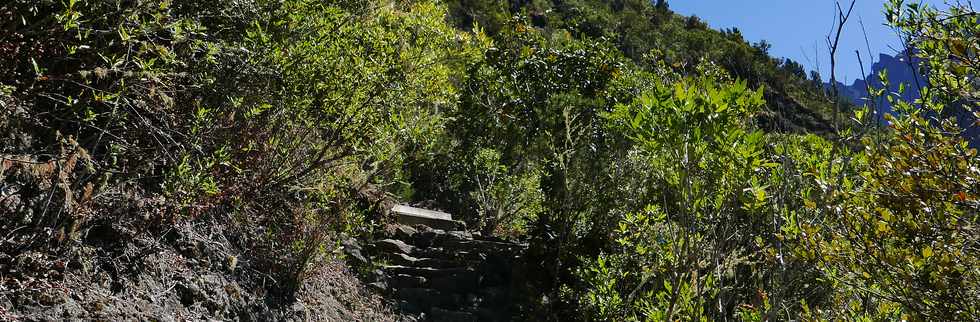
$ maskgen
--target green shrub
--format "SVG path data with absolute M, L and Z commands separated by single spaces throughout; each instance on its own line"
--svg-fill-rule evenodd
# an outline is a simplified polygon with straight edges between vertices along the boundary
M 913 102 L 901 101 L 901 94 L 872 88 L 871 95 L 882 96 L 894 104 L 897 115 L 886 115 L 889 127 L 880 130 L 869 109 L 856 111 L 854 118 L 870 131 L 860 138 L 860 153 L 851 157 L 823 161 L 822 166 L 837 164 L 843 170 L 832 172 L 809 172 L 819 188 L 807 197 L 807 207 L 821 214 L 817 220 L 799 225 L 800 255 L 814 262 L 834 288 L 831 296 L 812 317 L 835 319 L 841 318 L 968 321 L 980 315 L 976 300 L 980 295 L 980 281 L 977 220 L 979 211 L 980 160 L 968 141 L 973 126 L 967 120 L 975 120 L 977 84 L 965 80 L 976 73 L 977 56 L 965 49 L 965 43 L 977 43 L 977 16 L 968 6 L 954 5 L 947 14 L 923 5 L 893 1 L 885 7 L 890 23 L 901 30 L 928 72 L 922 83 L 922 98 Z
M 1 211 L 12 211 L 16 219 L 4 222 L 4 231 L 17 231 L 26 246 L 41 246 L 52 239 L 67 240 L 53 232 L 86 228 L 88 222 L 135 209 L 151 200 L 154 205 L 166 208 L 171 204 L 152 198 L 160 193 L 164 177 L 188 155 L 195 156 L 203 149 L 192 136 L 200 125 L 195 113 L 218 97 L 211 90 L 234 96 L 231 85 L 235 80 L 224 71 L 237 69 L 248 73 L 248 68 L 238 68 L 244 60 L 237 46 L 227 46 L 240 37 L 245 25 L 207 18 L 222 16 L 241 23 L 262 10 L 253 2 L 192 3 L 188 1 L 138 2 L 76 1 L 18 1 L 2 4 L 4 32 L 1 36 L 0 74 L 10 99 L 3 105 L 0 149 L 4 159 L 36 164 L 73 159 L 72 155 L 86 155 L 90 161 L 86 167 L 61 167 L 59 177 L 64 178 L 58 186 L 40 185 L 15 192 L 17 202 Z M 29 184 L 21 178 L 6 175 L 4 182 L 13 186 Z M 76 200 L 88 200 L 84 211 L 72 206 Z M 220 25 L 226 33 L 205 33 Z M 233 84 L 247 91 L 249 82 Z M 197 176 L 196 181 L 209 182 L 207 176 Z
M 500 154 L 492 149 L 481 149 L 473 160 L 477 175 L 475 179 L 477 188 L 471 194 L 471 198 L 476 201 L 481 216 L 481 226 L 476 228 L 483 230 L 487 234 L 506 236 L 523 236 L 529 224 L 535 221 L 542 210 L 543 196 L 539 186 L 541 178 L 540 170 L 532 166 L 526 166 L 527 169 L 520 169 L 510 170 L 507 166 L 500 164 Z
M 632 105 L 619 105 L 607 118 L 611 126 L 625 132 L 650 159 L 654 180 L 658 185 L 656 201 L 646 212 L 628 215 L 621 221 L 615 235 L 617 246 L 612 253 L 601 255 L 580 273 L 590 287 L 586 290 L 585 303 L 591 318 L 606 319 L 618 316 L 642 320 L 705 320 L 729 315 L 737 304 L 745 303 L 749 298 L 745 288 L 753 286 L 735 273 L 741 266 L 748 265 L 754 251 L 753 242 L 759 231 L 755 211 L 767 202 L 766 188 L 758 174 L 772 167 L 763 157 L 763 133 L 751 130 L 744 121 L 762 105 L 761 91 L 748 90 L 744 82 L 727 83 L 717 77 L 686 79 L 676 84 L 655 84 Z

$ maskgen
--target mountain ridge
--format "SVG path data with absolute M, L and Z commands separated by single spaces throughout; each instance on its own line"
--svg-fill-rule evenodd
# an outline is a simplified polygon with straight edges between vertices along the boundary
M 872 100 L 868 98 L 869 85 L 874 89 L 883 88 L 883 83 L 879 76 L 884 71 L 888 78 L 888 84 L 887 93 L 893 93 L 898 94 L 905 101 L 911 102 L 920 97 L 919 85 L 920 79 L 913 66 L 918 64 L 917 60 L 912 64 L 908 64 L 908 59 L 911 55 L 900 53 L 894 56 L 884 53 L 880 53 L 877 60 L 873 63 L 868 74 L 862 78 L 855 79 L 849 86 L 838 81 L 838 89 L 841 95 L 847 98 L 856 106 L 863 106 L 867 104 L 875 106 L 878 116 L 893 112 L 892 105 L 885 99 L 879 98 Z M 832 84 L 828 83 L 825 85 L 829 88 Z M 885 122 L 880 117 L 878 122 Z

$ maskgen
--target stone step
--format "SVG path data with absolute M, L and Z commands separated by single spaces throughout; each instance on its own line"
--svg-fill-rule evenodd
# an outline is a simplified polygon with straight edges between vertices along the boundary
M 487 256 L 484 254 L 494 254 L 509 253 L 521 249 L 521 245 L 503 243 L 480 241 L 455 240 L 451 239 L 444 240 L 438 243 L 438 247 L 432 247 L 422 248 L 411 245 L 403 241 L 395 239 L 385 239 L 374 242 L 374 249 L 382 253 L 393 254 L 407 254 L 413 257 L 420 258 L 428 258 L 452 260 L 456 259 L 477 260 L 484 260 Z
M 451 259 L 429 258 L 421 258 L 415 257 L 401 253 L 384 253 L 381 257 L 388 259 L 391 263 L 395 265 L 417 267 L 446 268 L 456 268 L 475 267 L 481 264 L 483 261 L 472 261 Z
M 461 267 L 476 267 L 481 265 L 487 260 L 488 256 L 479 253 L 461 252 L 447 252 L 441 249 L 435 248 L 428 249 L 416 249 L 410 255 L 399 252 L 381 252 L 374 257 L 384 259 L 390 263 L 403 266 L 430 267 L 440 268 Z
M 428 280 L 426 284 L 427 287 L 440 290 L 449 293 L 465 294 L 478 292 L 481 280 L 480 275 L 474 272 L 469 272 L 465 273 L 460 273 L 444 276 L 434 277 Z
M 403 312 L 423 315 L 426 321 L 510 321 L 510 293 L 515 264 L 527 246 L 491 236 L 482 236 L 478 233 L 467 232 L 464 223 L 455 220 L 447 213 L 401 205 L 391 208 L 396 223 L 389 224 L 381 234 L 390 239 L 379 240 L 365 248 L 364 254 L 383 259 L 387 265 L 376 270 L 384 293 L 391 295 Z
M 394 265 L 407 266 L 416 266 L 414 265 L 419 259 L 404 254 L 399 252 L 397 253 L 385 253 L 380 256 L 385 259 L 390 263 Z
M 484 254 L 466 251 L 451 251 L 440 248 L 429 248 L 425 249 L 416 249 L 411 255 L 415 257 L 448 260 L 460 260 L 475 263 L 483 262 L 487 258 Z
M 395 239 L 384 239 L 376 241 L 373 245 L 373 249 L 379 252 L 386 253 L 396 253 L 411 254 L 415 252 L 417 248 L 415 246 L 409 245 L 403 241 Z
M 483 241 L 493 242 L 508 243 L 513 243 L 513 242 L 499 237 L 493 236 L 483 236 L 479 234 L 471 234 L 472 238 L 471 237 L 472 240 Z
M 468 268 L 440 268 L 420 267 L 416 267 L 396 265 L 389 265 L 382 268 L 385 273 L 389 275 L 396 275 L 400 274 L 424 277 L 428 279 L 462 273 L 473 272 L 473 270 Z
M 457 294 L 447 294 L 435 289 L 425 288 L 403 288 L 395 290 L 394 294 L 399 299 L 406 302 L 411 306 L 415 306 L 422 309 L 423 311 L 427 308 L 438 307 L 458 307 L 462 302 L 462 297 Z
M 424 277 L 408 275 L 406 274 L 396 274 L 388 277 L 387 280 L 387 285 L 391 287 L 396 289 L 407 288 L 420 288 L 426 286 L 428 283 L 428 279 Z
M 406 240 L 412 240 L 419 231 L 413 227 L 407 225 L 399 224 L 393 224 L 389 225 L 385 232 L 385 235 L 395 239 Z
M 412 236 L 414 237 L 410 240 L 406 240 L 407 243 L 423 248 L 431 247 L 440 243 L 446 240 L 452 240 L 463 241 L 472 240 L 472 236 L 470 233 L 463 231 L 446 231 L 439 229 L 430 229 L 428 230 L 420 231 Z
M 524 245 L 518 244 L 499 237 L 491 236 L 482 236 L 477 233 L 472 233 L 467 231 L 435 229 L 423 226 L 418 226 L 414 227 L 402 224 L 395 224 L 389 226 L 385 235 L 395 239 L 401 240 L 407 244 L 423 248 L 432 246 L 433 242 L 441 241 L 451 239 L 462 241 L 469 241 L 499 243 L 503 244 L 516 245 L 520 247 L 525 247 Z
M 511 253 L 523 249 L 522 245 L 510 243 L 488 241 L 466 240 L 447 239 L 435 242 L 434 241 L 434 246 L 440 247 L 446 250 L 455 251 L 453 250 L 487 253 Z
M 450 260 L 434 258 L 419 258 L 415 263 L 416 268 L 417 267 L 450 268 L 472 268 L 478 266 L 481 262 L 477 261 L 465 260 Z

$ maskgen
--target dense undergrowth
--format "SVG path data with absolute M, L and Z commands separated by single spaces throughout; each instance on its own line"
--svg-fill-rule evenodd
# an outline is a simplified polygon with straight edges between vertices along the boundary
M 959 134 L 975 126 L 950 116 L 978 110 L 978 16 L 967 4 L 943 10 L 893 1 L 884 10 L 927 66 L 921 99 L 902 103 L 898 94 L 870 89 L 872 95 L 895 101 L 899 113 L 881 126 L 870 108 L 844 107 L 843 123 L 833 126 L 835 102 L 815 73 L 809 80 L 799 63 L 769 58 L 766 43 L 747 44 L 737 30 L 713 31 L 696 18 L 674 15 L 663 1 L 447 1 L 91 1 L 15 0 L 0 7 L 0 199 L 0 250 L 13 257 L 28 251 L 65 252 L 108 221 L 155 233 L 179 222 L 221 222 L 224 235 L 253 256 L 241 260 L 268 277 L 267 288 L 288 298 L 340 233 L 368 236 L 381 220 L 378 200 L 390 198 L 423 203 L 452 212 L 475 230 L 529 241 L 533 296 L 519 299 L 526 320 L 715 320 L 852 319 L 971 320 L 980 314 L 980 230 L 980 160 Z

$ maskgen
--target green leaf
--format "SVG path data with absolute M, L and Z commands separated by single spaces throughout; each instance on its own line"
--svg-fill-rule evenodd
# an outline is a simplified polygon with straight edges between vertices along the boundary
M 867 111 L 866 109 L 857 109 L 854 111 L 855 119 L 859 121 L 863 120 L 865 115 Z
M 720 113 L 725 111 L 729 109 L 729 105 L 727 103 L 721 102 L 716 108 L 714 112 L 716 113 Z
M 933 255 L 933 250 L 931 247 L 927 246 L 921 250 L 922 257 L 925 259 L 931 258 Z
M 42 72 L 35 59 L 33 58 L 31 58 L 31 62 L 34 70 L 37 76 L 41 76 L 42 74 Z
M 124 42 L 129 40 L 130 39 L 130 35 L 127 33 L 126 29 L 123 25 L 119 25 L 117 29 L 117 31 L 119 35 L 121 40 L 124 41 Z

